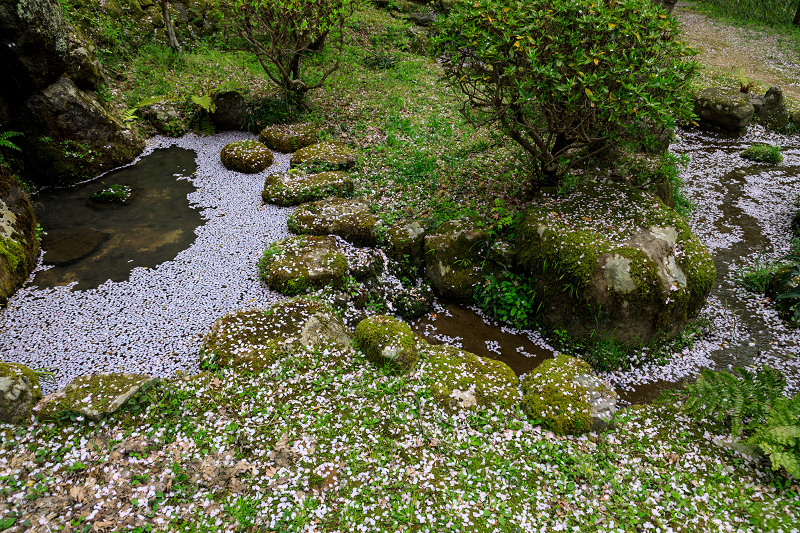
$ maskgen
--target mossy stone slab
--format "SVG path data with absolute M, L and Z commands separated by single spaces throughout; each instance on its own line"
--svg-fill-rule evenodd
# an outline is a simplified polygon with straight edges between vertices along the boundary
M 490 406 L 509 409 L 518 404 L 521 398 L 517 377 L 507 365 L 499 361 L 481 357 L 469 352 L 448 345 L 428 346 L 423 350 L 427 355 L 427 363 L 424 368 L 424 375 L 430 380 L 433 397 L 450 409 L 472 408 L 478 406 Z
M 691 231 L 685 219 L 667 207 L 655 196 L 621 183 L 603 182 L 585 182 L 565 197 L 543 196 L 531 203 L 517 229 L 515 244 L 518 267 L 531 278 L 540 306 L 540 317 L 545 326 L 566 331 L 570 336 L 587 339 L 594 336 L 633 346 L 641 346 L 676 335 L 687 322 L 697 316 L 713 284 L 716 274 L 713 261 L 705 246 Z
M 308 124 L 274 124 L 265 127 L 259 134 L 259 141 L 270 149 L 286 153 L 295 151 L 306 147 L 316 143 L 319 129 L 316 125 Z
M 565 354 L 560 354 L 556 358 L 545 361 L 524 377 L 521 382 L 523 398 L 522 403 L 523 410 L 529 418 L 542 421 L 548 427 L 558 434 L 570 434 L 601 430 L 605 428 L 616 411 L 617 394 L 610 386 L 598 378 L 587 363 Z
M 366 201 L 340 198 L 329 198 L 318 201 L 307 203 L 299 206 L 288 220 L 289 229 L 295 233 L 309 235 L 337 235 L 354 244 L 362 246 L 374 246 L 377 242 L 377 231 L 378 217 L 370 212 L 370 206 Z
M 292 156 L 290 162 L 292 167 L 301 165 L 305 165 L 324 168 L 326 170 L 344 170 L 352 168 L 356 162 L 356 152 L 345 144 L 332 141 L 323 141 L 325 142 L 316 143 L 296 151 Z
M 747 94 L 735 89 L 715 88 L 707 88 L 695 95 L 694 100 L 694 112 L 700 119 L 701 123 L 705 123 L 727 131 L 739 131 L 747 127 L 753 117 L 755 110 L 749 99 Z
M 203 343 L 203 359 L 222 367 L 230 367 L 249 372 L 259 372 L 288 353 L 301 349 L 327 350 L 340 354 L 353 353 L 350 331 L 332 309 L 320 302 L 304 298 L 296 298 L 283 301 L 263 310 L 253 309 L 237 310 L 217 320 L 205 335 Z
M 262 144 L 254 140 L 245 140 L 235 141 L 226 145 L 222 150 L 220 156 L 222 162 L 226 169 L 248 174 L 252 174 L 261 172 L 272 164 L 274 158 L 272 152 Z
M 0 362 L 0 422 L 15 424 L 15 423 L 29 419 L 31 415 L 33 407 L 42 399 L 42 395 L 38 378 L 34 371 L 26 366 L 19 363 L 10 363 Z
M 417 337 L 406 323 L 387 315 L 378 315 L 362 320 L 355 328 L 355 342 L 359 349 L 373 362 L 406 370 L 411 369 L 416 363 L 420 356 Z
M 142 389 L 154 383 L 157 379 L 146 375 L 123 373 L 110 373 L 82 376 L 77 378 L 63 389 L 43 398 L 34 409 L 36 417 L 43 419 L 51 419 L 65 412 L 81 414 L 93 421 L 98 421 L 107 416 L 116 412 L 127 402 Z
M 338 289 L 343 286 L 345 277 L 348 273 L 348 262 L 346 257 L 340 252 L 335 238 L 330 236 L 293 236 L 274 243 L 267 248 L 259 264 L 259 276 L 272 289 L 289 296 L 328 286 Z
M 266 203 L 275 204 L 281 206 L 293 206 L 304 203 L 323 199 L 329 197 L 346 197 L 352 195 L 354 188 L 353 180 L 346 173 L 339 171 L 333 171 L 314 174 L 292 168 L 289 172 L 271 174 L 266 178 L 262 195 L 262 200 Z

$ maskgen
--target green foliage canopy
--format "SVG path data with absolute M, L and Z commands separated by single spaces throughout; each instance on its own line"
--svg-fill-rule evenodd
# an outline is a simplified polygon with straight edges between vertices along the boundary
M 353 14 L 358 0 L 232 0 L 228 5 L 228 28 L 241 37 L 249 50 L 256 56 L 269 78 L 281 88 L 288 99 L 297 104 L 301 103 L 306 92 L 322 86 L 330 74 L 338 68 L 343 44 L 343 29 L 345 21 Z M 301 60 L 303 56 L 321 49 L 327 43 L 328 47 L 333 51 L 333 57 L 323 65 L 320 73 L 312 79 L 301 74 Z
M 462 112 L 476 125 L 499 121 L 509 135 L 534 157 L 544 175 L 555 181 L 567 171 L 610 147 L 624 143 L 640 143 L 673 127 L 676 119 L 692 119 L 692 109 L 689 83 L 698 66 L 687 58 L 694 52 L 677 40 L 678 22 L 648 0 L 471 0 L 459 4 L 440 25 L 441 34 L 437 42 L 448 61 L 447 77 L 465 96 Z

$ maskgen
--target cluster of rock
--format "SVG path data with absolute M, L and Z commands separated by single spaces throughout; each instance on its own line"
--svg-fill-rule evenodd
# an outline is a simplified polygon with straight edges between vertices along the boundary
M 742 91 L 737 89 L 719 88 L 712 88 L 704 89 L 694 96 L 694 110 L 699 119 L 698 123 L 701 128 L 714 131 L 739 133 L 746 129 L 753 122 L 760 124 L 767 128 L 780 131 L 790 124 L 800 125 L 800 113 L 790 113 L 785 104 L 782 91 L 779 87 L 771 87 L 764 95 L 760 95 Z

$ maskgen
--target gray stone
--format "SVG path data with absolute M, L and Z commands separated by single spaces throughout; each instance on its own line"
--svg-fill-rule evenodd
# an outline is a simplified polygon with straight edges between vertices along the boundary
M 365 246 L 374 246 L 377 242 L 377 231 L 378 217 L 370 212 L 370 205 L 362 200 L 354 200 L 338 198 L 329 198 L 318 201 L 304 204 L 298 207 L 288 220 L 289 229 L 295 233 L 309 235 L 337 235 L 354 244 Z
M 285 295 L 301 294 L 307 290 L 330 286 L 336 289 L 343 288 L 345 277 L 348 273 L 348 261 L 339 249 L 335 238 L 331 236 L 304 236 L 286 238 L 271 245 L 259 264 L 259 276 L 269 287 Z
M 36 237 L 36 222 L 32 205 L 24 191 L 5 166 L 0 164 L 0 305 L 4 305 L 9 297 L 24 283 L 35 266 L 39 250 L 39 243 Z
M 8 363 L 0 362 L 0 422 L 15 424 L 15 423 L 29 419 L 33 408 L 42 397 L 38 377 L 30 368 L 18 363 Z
M 292 206 L 331 197 L 344 197 L 352 195 L 354 188 L 353 179 L 347 174 L 340 171 L 325 172 L 313 174 L 297 169 L 292 169 L 287 172 L 270 174 L 266 179 L 262 193 L 262 200 L 266 203 L 270 203 L 282 206 Z
M 213 99 L 214 105 L 214 111 L 212 115 L 212 120 L 217 131 L 234 130 L 241 130 L 244 123 L 247 110 L 247 105 L 245 99 L 241 93 L 237 91 L 224 91 L 214 95 Z
M 178 137 L 184 134 L 187 128 L 184 122 L 179 110 L 175 104 L 171 102 L 159 102 L 148 107 L 143 113 L 147 121 L 159 132 L 167 136 Z
M 734 89 L 710 88 L 702 91 L 694 97 L 695 106 L 694 110 L 696 115 L 700 118 L 701 124 L 719 128 L 723 130 L 737 132 L 747 127 L 755 112 L 754 106 L 750 102 L 747 94 Z
M 404 220 L 393 223 L 387 232 L 386 236 L 385 247 L 388 257 L 398 262 L 403 269 L 409 267 L 413 269 L 423 268 L 425 263 L 424 250 L 424 239 L 426 232 L 422 224 L 419 220 Z
M 292 167 L 300 165 L 308 165 L 321 168 L 324 170 L 343 170 L 352 168 L 355 164 L 356 160 L 356 152 L 344 144 L 332 141 L 326 141 L 307 146 L 296 151 L 291 157 L 290 162 Z
M 781 89 L 778 87 L 772 86 L 766 93 L 763 98 L 763 105 L 756 112 L 758 122 L 767 128 L 775 130 L 780 130 L 786 127 L 791 121 L 791 117 L 786 107 Z
M 320 129 L 315 125 L 311 124 L 274 124 L 265 127 L 259 134 L 259 141 L 266 145 L 270 149 L 282 152 L 293 152 L 311 145 L 315 144 Z
M 406 14 L 409 21 L 418 26 L 426 27 L 431 25 L 435 22 L 436 18 L 434 14 L 425 12 L 414 12 Z

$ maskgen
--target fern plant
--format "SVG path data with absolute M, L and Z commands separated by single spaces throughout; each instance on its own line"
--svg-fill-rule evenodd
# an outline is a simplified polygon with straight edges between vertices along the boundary
M 773 470 L 779 470 L 784 469 L 787 474 L 796 479 L 800 479 L 800 394 L 791 399 L 780 398 L 771 406 L 763 425 L 756 428 L 747 443 L 756 446 L 769 456 Z
M 25 135 L 21 132 L 15 131 L 8 131 L 0 132 L 0 148 L 7 148 L 12 149 L 18 151 L 22 149 L 12 142 L 8 140 L 13 137 Z
M 754 373 L 746 368 L 735 368 L 730 372 L 705 369 L 695 383 L 687 386 L 689 396 L 684 408 L 696 415 L 706 418 L 711 417 L 730 426 L 732 436 L 739 437 L 743 431 L 761 424 L 774 403 L 781 398 L 786 384 L 785 378 L 781 372 L 765 366 Z

